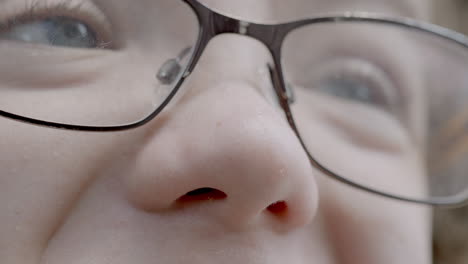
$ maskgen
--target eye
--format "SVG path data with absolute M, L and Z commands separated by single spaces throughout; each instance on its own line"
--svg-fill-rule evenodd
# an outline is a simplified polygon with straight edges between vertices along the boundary
M 364 81 L 355 78 L 337 75 L 322 81 L 319 87 L 319 90 L 341 98 L 353 100 L 360 102 L 367 103 L 371 104 L 377 101 L 379 96 L 375 91 L 369 84 Z
M 358 103 L 362 103 L 376 106 L 386 108 L 394 107 L 398 102 L 399 97 L 397 89 L 384 71 L 370 63 L 355 59 L 343 61 L 335 61 L 323 67 L 316 76 L 317 80 L 314 85 L 317 91 L 343 99 Z
M 97 48 L 103 46 L 102 41 L 99 41 L 97 34 L 90 26 L 79 20 L 72 18 L 61 16 L 55 16 L 57 17 L 52 17 L 24 23 L 12 23 L 7 30 L 0 32 L 0 39 L 4 39 L 16 41 L 20 41 L 29 43 L 76 48 Z

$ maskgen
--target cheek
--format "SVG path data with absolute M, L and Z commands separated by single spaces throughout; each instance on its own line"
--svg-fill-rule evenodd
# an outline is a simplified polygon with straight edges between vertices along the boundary
M 302 126 L 298 123 L 299 130 L 304 133 L 303 138 L 311 154 L 326 167 L 342 176 L 367 186 L 401 195 L 418 195 L 418 198 L 424 197 L 427 190 L 425 168 L 408 132 L 392 119 L 365 108 L 358 108 L 329 107 L 331 101 L 313 101 L 313 106 L 303 105 L 296 107 L 296 122 L 303 122 Z M 430 208 L 397 201 L 364 192 L 343 184 L 318 172 L 320 200 L 319 213 L 323 219 L 322 223 L 333 252 L 336 252 L 337 263 L 382 263 L 430 263 L 431 219 Z M 332 115 L 341 122 L 333 123 L 326 117 Z M 372 125 L 366 120 L 373 120 Z M 323 102 L 328 102 L 327 108 Z M 367 122 L 361 123 L 361 119 Z
M 29 125 L 1 118 L 0 123 L 0 176 L 0 245 L 7 245 L 5 251 L 13 257 L 23 256 L 25 260 L 30 258 L 35 259 L 40 255 L 40 251 L 68 211 L 72 209 L 75 201 L 88 184 L 111 167 L 110 161 L 127 157 L 131 151 L 130 144 L 126 144 L 122 136 L 63 131 Z M 2 250 L 2 258 L 7 257 Z
M 432 212 L 430 208 L 418 205 L 410 205 L 406 203 L 383 198 L 357 190 L 352 189 L 323 176 L 320 183 L 321 193 L 321 211 L 330 241 L 333 246 L 340 263 L 431 263 L 431 216 Z

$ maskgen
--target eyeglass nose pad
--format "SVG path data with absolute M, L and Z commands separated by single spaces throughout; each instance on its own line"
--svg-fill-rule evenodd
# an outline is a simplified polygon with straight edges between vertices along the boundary
M 286 85 L 286 95 L 288 99 L 288 103 L 291 104 L 293 104 L 296 100 L 295 94 L 292 86 L 291 83 L 287 82 Z
M 283 96 L 285 96 L 289 104 L 293 104 L 296 100 L 295 94 L 292 86 L 290 82 L 286 82 L 285 87 L 285 93 L 283 93 L 281 88 L 281 84 L 278 77 L 279 76 L 277 70 L 276 72 L 276 67 L 268 63 L 267 66 L 269 70 L 270 77 L 275 90 L 280 92 L 279 93 Z
M 180 75 L 180 74 L 183 70 L 183 68 L 180 62 L 184 59 L 185 59 L 187 55 L 191 53 L 192 47 L 190 46 L 182 50 L 176 58 L 174 58 L 170 59 L 163 63 L 158 72 L 156 76 L 159 81 L 164 85 L 169 85 L 173 83 Z
M 180 73 L 180 72 L 182 68 L 178 60 L 173 58 L 166 61 L 160 68 L 156 76 L 160 83 L 164 85 L 168 85 L 172 84 Z

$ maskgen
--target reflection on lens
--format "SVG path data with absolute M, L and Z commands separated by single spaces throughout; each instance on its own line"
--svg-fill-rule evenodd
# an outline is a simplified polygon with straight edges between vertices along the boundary
M 404 198 L 428 201 L 439 198 L 453 198 L 465 194 L 468 184 L 467 170 L 468 138 L 466 130 L 468 122 L 468 108 L 463 104 L 468 98 L 468 50 L 455 42 L 445 39 L 435 34 L 394 25 L 345 21 L 337 23 L 310 24 L 296 29 L 287 36 L 282 48 L 282 65 L 286 80 L 294 91 L 296 99 L 291 108 L 299 132 L 312 158 L 334 173 L 353 182 L 375 190 Z
M 111 36 L 132 36 L 132 40 L 120 39 L 106 39 L 106 43 L 123 42 L 128 43 L 135 42 L 139 45 L 129 45 L 111 50 L 107 49 L 108 45 L 102 45 L 97 41 L 103 39 L 99 34 L 99 25 L 95 21 L 77 20 L 64 16 L 46 17 L 42 20 L 22 21 L 0 30 L 0 110 L 30 118 L 51 122 L 83 126 L 120 126 L 135 123 L 147 117 L 162 105 L 174 89 L 184 72 L 191 58 L 197 40 L 199 29 L 197 17 L 191 8 L 182 1 L 163 0 L 154 2 L 154 16 L 152 25 L 129 24 L 127 29 L 142 35 L 112 32 Z

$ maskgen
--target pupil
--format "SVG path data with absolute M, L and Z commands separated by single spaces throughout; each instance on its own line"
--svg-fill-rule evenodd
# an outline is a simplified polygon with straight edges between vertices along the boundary
M 342 78 L 334 78 L 327 81 L 321 86 L 321 90 L 333 95 L 344 98 L 353 99 L 362 102 L 368 102 L 366 103 L 372 102 L 372 97 L 370 89 L 364 84 L 358 81 Z
M 55 17 L 57 18 L 52 18 L 48 21 L 49 27 L 49 37 L 50 43 L 55 45 L 72 47 L 89 48 L 96 47 L 97 41 L 94 32 L 91 31 L 88 26 L 77 20 L 69 18 L 63 17 Z
M 67 37 L 72 39 L 77 38 L 82 38 L 86 36 L 86 31 L 87 31 L 84 25 L 83 24 L 75 23 L 74 24 L 69 22 L 63 26 L 64 35 Z

